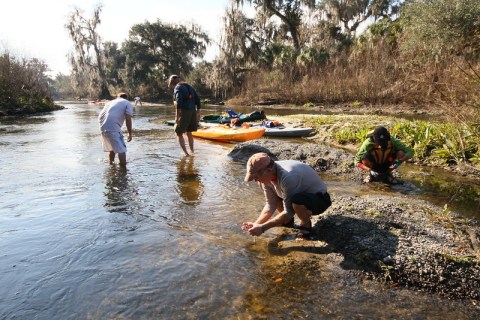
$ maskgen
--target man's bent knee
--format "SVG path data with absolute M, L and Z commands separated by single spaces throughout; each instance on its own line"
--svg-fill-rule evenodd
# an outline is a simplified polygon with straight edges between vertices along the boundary
M 295 212 L 301 220 L 308 219 L 312 216 L 312 211 L 308 209 L 305 205 L 297 204 L 293 203 L 292 205 Z

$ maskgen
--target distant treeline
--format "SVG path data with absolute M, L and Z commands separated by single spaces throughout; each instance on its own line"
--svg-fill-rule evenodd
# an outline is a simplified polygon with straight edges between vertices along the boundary
M 435 106 L 449 110 L 461 106 L 469 112 L 478 111 L 480 76 L 480 0 L 391 0 L 347 1 L 334 0 L 312 1 L 290 0 L 286 1 L 258 0 L 245 1 L 237 0 L 224 13 L 218 56 L 213 62 L 200 61 L 210 40 L 199 27 L 167 24 L 159 20 L 135 25 L 131 29 L 128 38 L 121 45 L 110 42 L 100 42 L 97 28 L 100 23 L 101 5 L 96 7 L 90 20 L 78 9 L 70 14 L 66 26 L 74 44 L 70 57 L 73 73 L 69 78 L 61 75 L 56 80 L 57 91 L 62 95 L 74 93 L 78 97 L 107 97 L 122 89 L 150 101 L 168 97 L 165 80 L 172 73 L 182 75 L 203 94 L 217 100 L 236 99 L 240 102 L 252 102 L 267 100 L 297 104 L 311 103 L 316 104 L 358 103 L 362 104 L 403 103 Z M 255 9 L 255 16 L 246 16 L 243 6 L 250 3 Z M 369 25 L 365 31 L 358 33 L 362 25 Z
M 480 108 L 480 0 L 341 1 L 316 1 L 315 15 L 308 14 L 304 6 L 287 6 L 301 1 L 277 1 L 250 1 L 266 4 L 257 8 L 257 19 L 247 19 L 238 8 L 231 8 L 227 16 L 220 55 L 213 65 L 213 70 L 200 73 L 207 75 L 207 81 L 217 94 L 234 97 L 241 103 L 269 100 L 295 104 L 380 104 L 412 104 L 424 107 L 442 108 L 452 116 L 465 119 L 478 117 Z M 280 12 L 286 17 L 297 17 L 284 22 L 282 30 L 269 31 L 270 25 L 259 17 L 269 11 L 270 16 Z M 369 21 L 373 21 L 361 35 L 357 35 L 358 22 L 367 17 L 370 12 Z M 298 47 L 292 45 L 291 35 L 297 32 L 299 40 Z
M 11 100 L 25 104 L 20 97 L 42 98 L 110 98 L 120 91 L 126 91 L 132 96 L 141 96 L 144 101 L 155 101 L 170 97 L 165 84 L 169 74 L 179 74 L 196 87 L 202 96 L 217 100 L 235 99 L 238 103 L 253 103 L 267 100 L 299 105 L 338 104 L 413 104 L 422 107 L 442 108 L 454 119 L 464 122 L 470 119 L 478 119 L 480 106 L 480 0 L 372 0 L 366 1 L 312 0 L 238 0 L 225 10 L 218 43 L 219 55 L 211 62 L 201 61 L 211 40 L 197 25 L 166 24 L 161 20 L 133 25 L 124 43 L 102 42 L 97 30 L 101 20 L 102 5 L 97 5 L 89 19 L 81 9 L 76 9 L 68 16 L 65 27 L 74 44 L 69 56 L 71 75 L 58 75 L 50 81 L 44 74 L 45 67 L 40 61 L 18 61 L 7 55 L 2 58 L 29 71 L 36 70 L 35 88 L 43 88 L 42 95 L 32 91 L 32 78 L 10 70 L 1 76 L 9 78 L 1 86 L 15 88 L 15 94 L 1 93 L 2 105 L 11 105 Z M 243 7 L 250 3 L 255 13 L 253 17 L 246 14 Z M 363 32 L 358 32 L 364 25 L 369 25 Z

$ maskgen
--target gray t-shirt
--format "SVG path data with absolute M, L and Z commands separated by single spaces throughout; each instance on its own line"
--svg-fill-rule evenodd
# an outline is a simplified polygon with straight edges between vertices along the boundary
M 132 116 L 133 112 L 133 107 L 129 101 L 125 99 L 121 98 L 117 98 L 107 103 L 104 107 L 100 113 L 98 118 L 101 132 L 121 132 L 121 128 L 125 120 L 125 115 L 129 115 Z
M 277 209 L 279 204 L 283 201 L 283 206 L 285 211 L 289 216 L 293 217 L 295 213 L 292 204 L 291 200 L 294 195 L 298 193 L 304 192 L 316 194 L 317 192 L 326 193 L 328 188 L 315 170 L 307 164 L 293 160 L 275 161 L 277 173 L 276 179 L 266 185 L 262 184 L 266 200 L 266 203 L 263 210 L 272 213 Z

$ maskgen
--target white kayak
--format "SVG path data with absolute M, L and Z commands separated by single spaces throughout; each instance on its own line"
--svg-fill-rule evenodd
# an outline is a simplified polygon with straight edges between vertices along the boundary
M 264 136 L 277 137 L 303 137 L 311 135 L 315 130 L 314 128 L 309 127 L 303 128 L 277 127 L 273 127 L 271 128 L 264 128 L 266 129 L 264 135 Z

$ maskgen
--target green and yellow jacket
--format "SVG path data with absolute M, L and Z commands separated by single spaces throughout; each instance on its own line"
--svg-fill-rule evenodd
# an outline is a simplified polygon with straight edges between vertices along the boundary
M 354 159 L 354 166 L 358 165 L 362 159 L 365 154 L 370 152 L 376 148 L 379 148 L 379 145 L 375 143 L 368 137 L 362 144 Z M 389 145 L 392 149 L 390 152 L 393 156 L 398 151 L 403 151 L 409 159 L 413 156 L 413 150 L 398 139 L 394 137 L 391 137 Z

